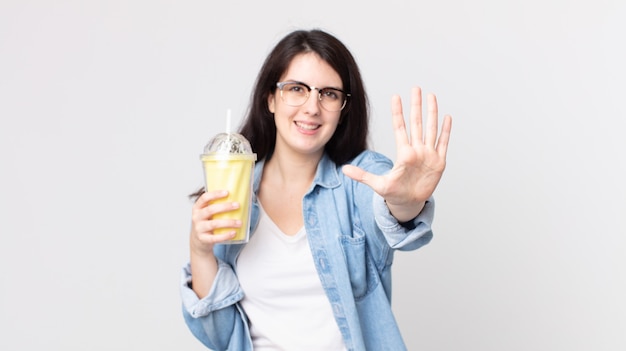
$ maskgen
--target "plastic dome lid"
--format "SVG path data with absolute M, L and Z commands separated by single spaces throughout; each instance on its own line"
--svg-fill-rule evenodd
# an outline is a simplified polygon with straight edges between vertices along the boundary
M 243 135 L 236 133 L 219 133 L 209 141 L 209 142 L 204 148 L 204 154 L 253 154 L 250 143 Z

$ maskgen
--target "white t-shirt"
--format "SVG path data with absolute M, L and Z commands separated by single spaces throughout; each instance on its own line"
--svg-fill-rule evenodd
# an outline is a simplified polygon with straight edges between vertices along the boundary
M 255 351 L 260 350 L 281 350 L 290 351 L 321 350 L 336 351 L 345 350 L 341 334 L 334 319 L 330 303 L 323 289 L 315 267 L 304 228 L 292 236 L 285 235 L 261 208 L 259 223 L 255 232 L 238 257 L 236 270 L 240 284 L 245 294 L 241 304 L 250 321 L 250 331 Z

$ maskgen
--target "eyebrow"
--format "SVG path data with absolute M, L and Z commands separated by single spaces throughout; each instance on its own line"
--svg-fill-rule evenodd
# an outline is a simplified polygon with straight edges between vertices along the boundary
M 286 82 L 295 83 L 304 85 L 310 88 L 327 89 L 332 89 L 337 90 L 342 92 L 346 92 L 341 88 L 340 88 L 333 86 L 317 87 L 312 86 L 309 84 L 301 81 L 290 79 L 292 80 L 288 79 L 283 82 Z

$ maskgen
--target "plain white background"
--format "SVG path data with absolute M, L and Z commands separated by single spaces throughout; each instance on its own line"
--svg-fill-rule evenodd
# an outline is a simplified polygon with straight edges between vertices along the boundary
M 202 184 L 198 155 L 209 137 L 224 129 L 227 108 L 238 118 L 244 113 L 257 71 L 272 46 L 292 29 L 319 27 L 337 35 L 351 49 L 361 67 L 372 103 L 372 148 L 394 157 L 389 107 L 391 94 L 400 94 L 406 102 L 413 84 L 438 95 L 441 113 L 453 114 L 454 122 L 447 170 L 437 192 L 435 239 L 419 251 L 396 255 L 393 304 L 409 350 L 626 350 L 626 186 L 624 122 L 626 5 L 620 0 L 578 1 L 554 0 L 498 1 L 492 0 L 295 2 L 291 1 L 74 1 L 0 0 L 0 350 L 203 350 L 183 324 L 178 293 L 179 269 L 186 262 L 191 203 L 185 196 Z

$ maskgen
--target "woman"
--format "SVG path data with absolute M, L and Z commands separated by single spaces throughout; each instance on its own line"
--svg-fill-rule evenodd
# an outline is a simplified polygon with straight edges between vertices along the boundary
M 430 242 L 434 206 L 432 195 L 443 173 L 452 119 L 446 115 L 438 137 L 437 104 L 434 95 L 428 96 L 428 122 L 423 134 L 421 90 L 414 87 L 411 97 L 410 134 L 406 131 L 400 97 L 392 97 L 392 112 L 398 159 L 394 164 L 384 156 L 367 150 L 368 102 L 357 64 L 347 48 L 333 36 L 320 30 L 293 32 L 281 40 L 267 58 L 259 74 L 248 113 L 240 132 L 249 140 L 259 160 L 255 167 L 250 241 L 246 244 L 220 245 L 235 234 L 212 234 L 216 228 L 237 228 L 240 224 L 233 220 L 213 220 L 212 215 L 238 208 L 237 203 L 213 204 L 214 200 L 227 196 L 224 192 L 199 192 L 193 208 L 190 241 L 190 264 L 184 269 L 182 283 L 183 314 L 192 333 L 211 350 L 401 350 L 405 347 L 391 310 L 391 267 L 394 250 L 414 250 Z

